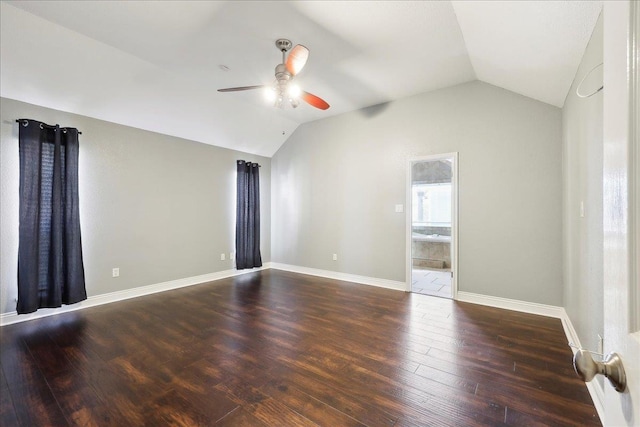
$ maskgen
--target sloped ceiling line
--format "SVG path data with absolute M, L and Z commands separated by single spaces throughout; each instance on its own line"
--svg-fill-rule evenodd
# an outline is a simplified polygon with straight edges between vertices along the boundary
M 1 1 L 0 96 L 210 144 L 271 157 L 300 124 L 359 109 L 368 115 L 371 106 L 478 79 L 561 108 L 603 4 L 599 1 L 400 1 L 200 2 L 196 1 L 156 2 Z M 332 107 L 324 112 L 303 104 L 295 110 L 269 108 L 258 92 L 216 93 L 217 88 L 270 83 L 280 56 L 272 43 L 282 36 L 307 46 L 311 52 L 306 68 L 296 77 L 303 88 L 326 99 Z

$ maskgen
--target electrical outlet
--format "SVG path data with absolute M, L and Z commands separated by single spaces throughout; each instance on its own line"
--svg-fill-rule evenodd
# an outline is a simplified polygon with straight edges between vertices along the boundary
M 112 277 L 119 277 L 120 274 L 119 269 L 120 268 L 113 268 L 112 271 Z
M 226 258 L 225 253 L 221 253 L 220 258 L 220 260 L 224 261 Z
M 337 254 L 334 253 L 333 256 L 333 260 L 336 261 L 337 261 L 338 257 Z
M 234 260 L 235 258 L 235 254 L 234 252 L 230 252 L 229 257 L 230 260 Z

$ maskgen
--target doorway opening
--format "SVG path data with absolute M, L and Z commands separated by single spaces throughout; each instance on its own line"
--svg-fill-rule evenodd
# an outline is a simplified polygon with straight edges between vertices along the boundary
M 413 158 L 408 161 L 407 204 L 407 289 L 412 292 L 446 298 L 455 299 L 457 290 L 457 152 L 439 155 Z

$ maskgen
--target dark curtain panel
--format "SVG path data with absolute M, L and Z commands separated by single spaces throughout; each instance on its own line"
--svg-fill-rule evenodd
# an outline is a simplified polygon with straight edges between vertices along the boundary
M 78 130 L 74 128 L 61 128 L 57 125 L 50 126 L 35 120 L 19 119 L 19 154 L 20 158 L 18 292 L 17 313 L 21 314 L 33 312 L 40 308 L 59 307 L 63 304 L 72 304 L 86 299 L 85 281 L 81 245 L 78 193 Z
M 252 163 L 239 160 L 237 163 L 237 200 L 236 223 L 236 266 L 238 270 L 242 269 L 258 267 L 262 266 L 260 250 L 260 220 L 259 167 L 258 163 Z

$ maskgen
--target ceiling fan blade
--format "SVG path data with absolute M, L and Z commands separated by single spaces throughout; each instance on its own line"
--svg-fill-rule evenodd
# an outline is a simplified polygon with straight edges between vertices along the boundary
M 218 89 L 218 92 L 226 92 L 241 91 L 257 89 L 267 87 L 264 85 L 254 85 L 256 86 L 252 86 L 236 87 L 230 88 Z
M 302 45 L 297 44 L 291 51 L 288 56 L 285 65 L 287 70 L 294 76 L 302 70 L 308 59 L 309 55 L 309 49 Z
M 312 106 L 319 109 L 324 110 L 328 109 L 330 106 L 328 103 L 319 97 L 310 93 L 303 91 L 301 95 L 301 98 L 306 102 Z

